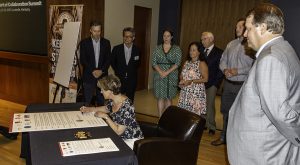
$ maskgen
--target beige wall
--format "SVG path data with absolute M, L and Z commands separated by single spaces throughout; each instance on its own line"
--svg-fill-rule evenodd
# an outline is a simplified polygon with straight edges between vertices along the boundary
M 105 30 L 104 36 L 110 40 L 112 47 L 118 44 L 122 43 L 122 31 L 124 27 L 128 27 L 133 26 L 134 19 L 134 1 L 132 0 L 105 0 L 105 12 L 104 16 L 105 24 L 104 22 L 105 28 L 104 26 Z
M 109 39 L 111 43 L 112 47 L 118 44 L 122 43 L 122 31 L 124 27 L 133 26 L 134 22 L 134 5 L 153 9 L 152 10 L 152 15 L 151 34 L 151 38 L 150 53 L 152 57 L 152 49 L 153 51 L 157 44 L 158 27 L 159 19 L 159 4 L 160 0 L 105 0 L 104 29 L 104 34 L 105 38 Z M 152 76 L 153 72 L 151 65 L 151 61 L 150 60 L 149 65 L 148 89 L 152 88 L 153 86 Z M 112 70 L 109 71 L 112 72 Z

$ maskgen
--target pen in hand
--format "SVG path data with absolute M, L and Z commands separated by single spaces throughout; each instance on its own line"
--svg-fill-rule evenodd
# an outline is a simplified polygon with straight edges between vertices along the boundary
M 83 106 L 80 108 L 80 110 L 82 115 L 87 112 L 88 112 L 87 109 L 88 111 L 87 107 Z

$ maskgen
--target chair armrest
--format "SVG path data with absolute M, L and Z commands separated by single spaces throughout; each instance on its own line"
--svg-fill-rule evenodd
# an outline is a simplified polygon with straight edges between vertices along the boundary
M 158 131 L 157 127 L 158 128 L 157 124 L 153 123 L 146 122 L 140 121 L 138 122 L 142 131 L 144 136 L 147 137 L 153 137 L 157 136 L 157 129 Z
M 192 141 L 184 141 L 172 138 L 162 137 L 150 137 L 152 138 L 147 138 L 135 141 L 134 148 L 134 152 L 135 152 L 139 162 L 139 165 L 148 165 L 153 164 L 157 165 L 164 164 L 170 164 L 174 165 L 179 164 L 191 165 L 195 165 L 197 161 L 198 154 L 199 144 L 196 143 Z

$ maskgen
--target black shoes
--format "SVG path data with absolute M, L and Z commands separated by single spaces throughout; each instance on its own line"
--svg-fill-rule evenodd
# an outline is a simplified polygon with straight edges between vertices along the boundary
M 1 134 L 5 137 L 9 139 L 13 140 L 17 139 L 18 133 L 9 133 L 9 131 L 7 127 L 0 126 L 0 134 Z
M 215 130 L 211 130 L 211 128 L 208 133 L 210 134 L 208 135 L 215 135 Z
M 217 139 L 217 140 L 211 142 L 211 145 L 216 146 L 223 145 L 221 144 L 226 144 L 226 141 L 225 141 L 221 139 Z

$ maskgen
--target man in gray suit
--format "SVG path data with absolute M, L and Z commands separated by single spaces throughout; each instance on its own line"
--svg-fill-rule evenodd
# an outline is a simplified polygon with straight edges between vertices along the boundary
M 284 29 L 283 13 L 279 8 L 272 4 L 261 4 L 247 13 L 245 37 L 247 37 L 249 47 L 257 51 L 256 58 L 257 58 L 250 71 L 247 79 L 244 83 L 235 101 L 230 110 L 227 132 L 227 147 L 229 160 L 231 165 L 240 165 L 244 164 L 249 165 L 300 165 L 300 62 L 294 50 L 291 46 L 282 36 Z

